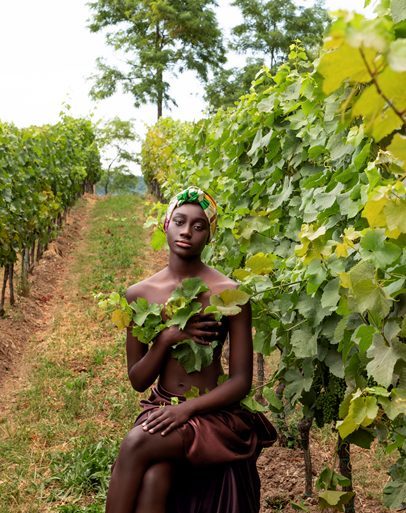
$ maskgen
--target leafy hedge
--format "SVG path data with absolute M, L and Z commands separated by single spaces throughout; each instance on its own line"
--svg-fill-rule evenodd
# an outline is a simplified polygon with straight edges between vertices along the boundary
M 34 246 L 36 242 L 44 246 L 53 237 L 58 220 L 84 190 L 90 187 L 98 180 L 100 171 L 100 161 L 92 124 L 89 120 L 77 119 L 64 115 L 58 124 L 20 129 L 11 124 L 0 123 L 0 267 L 5 267 L 7 272 L 9 266 L 15 262 L 19 253 L 23 253 Z
M 368 447 L 376 436 L 392 450 L 398 449 L 401 459 L 391 472 L 393 480 L 385 489 L 385 505 L 399 508 L 406 499 L 401 473 L 406 449 L 405 414 L 406 390 L 405 254 L 406 214 L 405 176 L 406 166 L 406 41 L 402 36 L 405 22 L 381 7 L 381 14 L 372 20 L 346 13 L 339 14 L 325 40 L 323 52 L 317 62 L 310 64 L 301 48 L 292 44 L 289 60 L 272 77 L 265 69 L 235 108 L 218 111 L 213 117 L 200 121 L 187 129 L 173 130 L 161 140 L 149 137 L 169 121 L 161 120 L 147 135 L 145 145 L 158 155 L 163 145 L 172 151 L 166 177 L 154 175 L 165 199 L 189 183 L 209 190 L 220 204 L 219 230 L 214 244 L 208 246 L 205 257 L 213 264 L 237 278 L 252 295 L 256 350 L 266 356 L 277 348 L 281 355 L 279 368 L 263 389 L 271 410 L 281 409 L 272 386 L 281 382 L 285 397 L 292 405 L 302 403 L 304 420 L 316 420 L 320 426 L 335 420 L 341 441 Z M 319 481 L 321 502 L 330 507 L 352 501 L 352 492 L 336 490 L 331 472 Z M 265 78 L 274 81 L 266 90 L 260 87 Z M 148 165 L 149 152 L 144 152 L 144 167 Z M 252 408 L 262 408 L 252 396 Z

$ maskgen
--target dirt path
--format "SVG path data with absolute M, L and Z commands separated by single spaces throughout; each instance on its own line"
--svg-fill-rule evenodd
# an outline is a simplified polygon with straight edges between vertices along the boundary
M 85 239 L 88 226 L 88 219 L 92 208 L 97 199 L 91 195 L 87 195 L 71 210 L 61 233 L 56 240 L 52 242 L 40 261 L 36 264 L 33 274 L 29 276 L 30 291 L 28 297 L 16 296 L 17 300 L 16 304 L 13 308 L 7 307 L 6 317 L 0 320 L 0 411 L 4 407 L 10 393 L 16 394 L 20 386 L 27 369 L 23 367 L 30 364 L 23 359 L 29 340 L 35 333 L 37 340 L 41 340 L 41 333 L 45 333 L 52 321 L 57 303 L 56 298 L 63 298 L 63 284 L 69 271 L 75 251 L 80 243 Z

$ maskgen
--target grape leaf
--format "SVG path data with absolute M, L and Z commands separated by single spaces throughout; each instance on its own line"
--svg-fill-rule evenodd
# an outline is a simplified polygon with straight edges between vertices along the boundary
M 187 399 L 189 399 L 196 398 L 200 396 L 200 392 L 199 388 L 193 385 L 192 385 L 190 389 L 184 393 L 184 397 Z
M 406 233 L 406 199 L 399 199 L 397 200 L 393 200 L 386 203 L 383 209 L 384 214 L 387 225 L 390 230 L 397 230 L 401 233 Z
M 393 340 L 390 345 L 386 344 L 381 334 L 378 333 L 373 336 L 373 342 L 371 346 L 367 351 L 367 355 L 371 360 L 366 367 L 368 374 L 371 375 L 378 384 L 387 387 L 392 383 L 395 364 L 400 359 L 406 362 L 406 345 L 396 340 Z
M 361 324 L 355 331 L 352 336 L 352 338 L 359 347 L 360 353 L 366 353 L 366 352 L 372 343 L 374 334 L 376 333 L 376 329 L 371 325 Z
M 312 333 L 309 328 L 302 328 L 293 331 L 291 335 L 291 343 L 295 354 L 297 358 L 301 358 L 312 357 L 317 354 L 317 334 Z
M 175 310 L 175 312 L 171 318 L 166 321 L 166 326 L 173 326 L 177 325 L 180 329 L 184 329 L 189 319 L 194 315 L 201 311 L 202 306 L 200 302 L 194 301 L 191 303 L 189 303 L 182 307 Z
M 369 262 L 360 262 L 351 269 L 347 274 L 350 292 L 349 303 L 356 312 L 363 313 L 369 311 L 379 318 L 384 318 L 389 313 L 390 307 L 390 303 L 382 287 L 377 284 L 375 276 L 375 267 Z
M 116 326 L 117 328 L 121 330 L 129 326 L 129 325 L 131 321 L 131 317 L 129 313 L 120 309 L 116 309 L 112 314 L 112 321 Z
M 399 133 L 395 133 L 390 144 L 387 149 L 396 159 L 400 161 L 402 167 L 406 172 L 406 136 L 404 136 Z
M 406 71 L 406 41 L 403 39 L 397 39 L 396 41 L 392 41 L 390 45 L 388 57 L 388 63 L 392 70 L 399 72 L 403 72 Z
M 241 406 L 243 407 L 249 411 L 254 413 L 267 411 L 267 408 L 263 405 L 257 401 L 255 399 L 252 394 L 251 392 L 249 395 L 248 395 L 240 401 Z
M 323 54 L 320 59 L 318 70 L 324 77 L 323 86 L 323 91 L 328 94 L 334 91 L 346 80 L 354 81 L 362 83 L 369 82 L 371 78 L 366 67 L 363 59 L 359 51 L 354 48 L 347 43 L 343 43 L 340 47 L 331 52 Z M 371 64 L 376 55 L 376 51 L 372 49 L 366 49 L 366 58 Z
M 406 414 L 406 389 L 400 388 L 392 388 L 390 395 L 390 403 L 386 400 L 382 400 L 382 402 L 385 412 L 390 419 L 393 420 L 400 414 Z
M 339 282 L 338 278 L 333 278 L 335 279 L 331 280 L 325 285 L 321 299 L 321 304 L 323 308 L 327 308 L 331 311 L 334 311 L 337 304 L 340 298 L 339 289 Z
M 391 12 L 393 20 L 395 23 L 399 23 L 404 20 L 406 19 L 406 9 L 405 0 L 392 0 L 390 5 L 391 7 Z
M 156 251 L 157 251 L 163 248 L 166 242 L 166 235 L 160 228 L 154 230 L 153 234 L 152 234 L 150 243 L 152 248 Z
M 354 444 L 358 446 L 369 450 L 374 439 L 374 435 L 371 432 L 361 428 L 359 428 L 348 436 L 346 439 L 347 442 Z
M 275 263 L 276 255 L 270 254 L 265 255 L 262 251 L 258 253 L 249 257 L 246 262 L 246 267 L 250 269 L 254 274 L 262 275 L 269 274 L 273 270 Z
M 175 344 L 171 351 L 171 356 L 179 361 L 188 374 L 194 372 L 198 372 L 203 368 L 211 364 L 213 359 L 213 352 L 219 341 L 214 341 L 207 345 L 197 343 L 190 339 L 188 339 Z
M 263 394 L 264 398 L 268 401 L 269 405 L 269 409 L 274 412 L 281 412 L 283 409 L 283 404 L 282 402 L 271 387 L 267 386 L 263 388 Z
M 186 298 L 190 301 L 198 297 L 198 295 L 209 290 L 207 285 L 201 278 L 197 277 L 193 277 L 191 278 L 187 278 L 183 280 L 180 285 L 176 287 L 174 291 L 172 292 L 168 301 L 169 302 L 176 299 L 182 298 Z
M 135 301 L 130 304 L 130 308 L 134 311 L 133 320 L 138 326 L 142 326 L 146 322 L 147 318 L 153 319 L 157 319 L 161 322 L 161 315 L 162 305 L 155 303 L 150 303 L 144 298 L 140 297 Z
M 361 247 L 360 253 L 363 258 L 371 261 L 379 268 L 384 269 L 398 259 L 401 254 L 401 248 L 395 244 L 386 241 L 384 231 L 375 229 L 376 230 L 368 230 L 362 238 L 360 243 Z
M 134 325 L 132 328 L 132 332 L 133 336 L 139 340 L 140 342 L 148 344 L 150 342 L 165 328 L 165 324 L 152 322 L 153 323 L 147 324 L 147 323 L 143 326 Z
M 342 506 L 346 504 L 351 500 L 354 495 L 354 492 L 350 492 L 331 490 L 326 490 L 319 493 L 319 501 L 321 509 L 327 509 L 333 506 L 339 510 L 341 510 Z
M 241 310 L 240 305 L 243 305 L 247 303 L 250 297 L 247 293 L 237 288 L 232 289 L 226 289 L 218 294 L 210 296 L 210 305 L 216 307 L 218 311 L 224 315 L 230 316 L 238 314 Z

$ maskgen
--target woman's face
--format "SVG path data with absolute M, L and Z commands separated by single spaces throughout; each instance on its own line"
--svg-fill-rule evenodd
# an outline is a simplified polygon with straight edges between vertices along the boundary
M 174 210 L 167 229 L 167 239 L 170 250 L 175 253 L 181 256 L 193 256 L 200 255 L 210 236 L 210 230 L 209 223 L 200 205 L 196 204 L 184 204 Z

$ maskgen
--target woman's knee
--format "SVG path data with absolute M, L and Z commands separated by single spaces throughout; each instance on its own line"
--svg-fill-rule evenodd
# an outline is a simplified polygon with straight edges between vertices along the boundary
M 120 449 L 120 456 L 127 455 L 133 457 L 137 456 L 141 456 L 148 451 L 147 447 L 149 441 L 148 437 L 148 433 L 146 433 L 138 426 L 130 431 L 123 440 Z
M 169 491 L 170 486 L 171 482 L 172 470 L 172 465 L 168 462 L 161 462 L 150 466 L 146 472 L 145 472 L 142 484 L 143 491 L 148 491 L 152 494 L 156 494 L 161 496 L 166 495 Z

